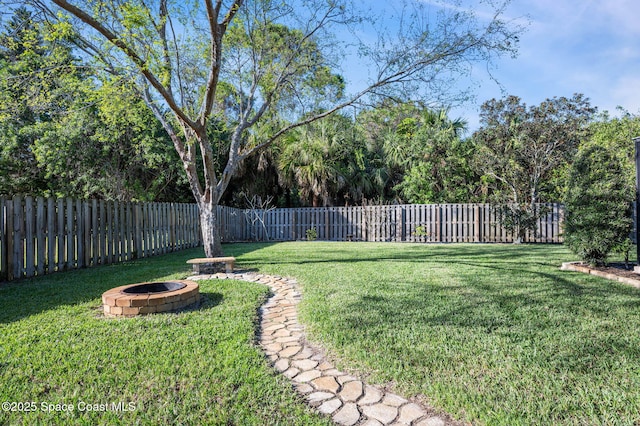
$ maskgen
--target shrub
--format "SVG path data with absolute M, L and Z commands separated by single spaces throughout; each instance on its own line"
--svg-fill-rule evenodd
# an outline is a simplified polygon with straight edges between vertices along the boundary
M 317 238 L 317 231 L 315 227 L 313 227 L 311 228 L 306 230 L 306 237 L 308 241 L 315 241 Z
M 528 232 L 530 232 L 535 235 L 538 230 L 537 224 L 540 217 L 546 215 L 549 211 L 547 208 L 534 206 L 524 203 L 507 203 L 497 205 L 493 207 L 498 219 L 498 222 L 504 229 L 513 234 L 513 240 L 514 244 L 519 244 L 524 241 Z
M 564 227 L 565 241 L 568 247 L 584 261 L 594 265 L 605 265 L 608 254 L 624 246 L 632 229 L 632 203 L 635 197 L 635 189 L 629 176 L 625 174 L 622 161 L 613 150 L 597 145 L 588 145 L 580 150 L 573 165 L 569 176 L 566 200 L 566 218 Z

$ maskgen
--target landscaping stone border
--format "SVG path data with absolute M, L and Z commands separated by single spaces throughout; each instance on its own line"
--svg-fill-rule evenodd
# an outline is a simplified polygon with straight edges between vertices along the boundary
M 627 277 L 621 276 L 611 273 L 598 270 L 594 268 L 589 267 L 588 265 L 581 262 L 564 262 L 560 269 L 568 271 L 580 272 L 593 275 L 612 280 L 620 282 L 634 287 L 640 289 L 640 279 L 635 279 Z
M 305 399 L 307 403 L 323 414 L 330 416 L 336 424 L 347 426 L 358 425 L 375 426 L 388 425 L 431 426 L 446 426 L 459 424 L 435 413 L 433 409 L 382 389 L 369 385 L 355 376 L 339 371 L 323 356 L 323 351 L 306 341 L 303 327 L 298 321 L 297 306 L 301 299 L 297 281 L 293 279 L 248 272 L 237 271 L 233 273 L 222 273 L 192 276 L 188 280 L 233 279 L 261 283 L 270 287 L 273 294 L 261 308 L 261 323 L 258 335 L 260 345 L 276 370 L 291 380 L 294 387 Z

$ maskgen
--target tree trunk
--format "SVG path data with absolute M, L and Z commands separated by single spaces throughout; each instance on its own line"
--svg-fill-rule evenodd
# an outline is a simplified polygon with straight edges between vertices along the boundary
M 221 243 L 221 230 L 218 226 L 217 215 L 217 204 L 211 203 L 199 203 L 200 213 L 200 220 L 203 244 L 206 257 L 218 257 L 223 255 Z

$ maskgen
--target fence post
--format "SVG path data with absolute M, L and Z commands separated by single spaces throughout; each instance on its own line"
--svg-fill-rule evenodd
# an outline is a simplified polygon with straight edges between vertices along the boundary
M 37 265 L 37 275 L 43 275 L 45 271 L 46 255 L 46 220 L 44 199 L 41 197 L 37 197 L 36 206 L 36 243 Z
M 88 201 L 84 201 L 82 204 L 83 213 L 84 233 L 83 231 L 84 239 L 84 249 L 82 255 L 84 258 L 83 264 L 85 267 L 89 267 L 91 263 L 91 252 L 92 248 L 91 229 L 91 221 L 90 206 Z
M 133 221 L 132 226 L 132 238 L 133 244 L 132 255 L 132 259 L 136 259 L 142 257 L 141 252 L 140 223 L 141 217 L 140 211 L 140 207 L 138 203 L 136 203 L 131 206 L 132 208 Z
M 67 198 L 66 203 L 66 232 L 67 254 L 67 268 L 70 269 L 74 268 L 75 264 L 74 236 L 74 225 L 73 208 L 73 204 L 71 198 Z
M 170 240 L 169 244 L 170 248 L 170 251 L 174 251 L 177 249 L 176 232 L 176 209 L 178 208 L 178 204 L 172 203 L 171 202 L 169 210 L 169 224 Z
M 477 203 L 474 207 L 474 237 L 473 241 L 476 242 L 480 242 L 481 238 L 481 232 L 480 228 L 481 224 L 480 215 L 480 208 L 478 204 Z
M 439 203 L 436 207 L 435 212 L 436 240 L 438 242 L 442 242 L 442 223 L 441 219 L 442 215 L 442 207 Z
M 105 204 L 106 213 L 105 228 L 105 245 L 106 263 L 109 264 L 113 263 L 113 242 L 114 234 L 113 223 L 114 203 L 108 200 Z
M 76 241 L 76 262 L 77 268 L 82 268 L 85 266 L 84 262 L 85 258 L 84 251 L 85 253 L 84 243 L 85 245 L 84 233 L 85 229 L 83 225 L 84 225 L 84 212 L 82 202 L 79 200 L 75 200 L 75 207 Z
M 34 245 L 35 241 L 34 228 L 35 216 L 33 206 L 33 197 L 29 196 L 25 196 L 24 219 L 25 226 L 24 231 L 25 249 L 24 264 L 24 268 L 25 276 L 28 277 L 35 275 L 35 249 Z
M 24 227 L 24 218 L 22 202 L 22 197 L 16 195 L 13 199 L 13 263 L 13 270 L 14 278 L 22 278 L 24 271 Z
M 13 200 L 9 199 L 6 202 L 6 223 L 5 227 L 6 241 L 6 263 L 7 271 L 6 275 L 8 280 L 12 280 L 15 276 L 14 261 L 14 243 L 15 245 L 14 236 L 14 204 Z

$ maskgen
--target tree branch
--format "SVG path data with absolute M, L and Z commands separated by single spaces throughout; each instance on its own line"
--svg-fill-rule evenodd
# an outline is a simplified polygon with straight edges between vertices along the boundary
M 199 121 L 203 127 L 213 108 L 220 71 L 222 64 L 222 41 L 229 24 L 233 19 L 243 2 L 243 0 L 235 0 L 221 23 L 217 22 L 222 4 L 222 0 L 217 0 L 215 7 L 213 5 L 211 0 L 206 0 L 205 3 L 208 17 L 209 29 L 211 35 L 210 56 L 211 64 L 205 90 L 205 94 L 199 116 Z
M 131 59 L 141 73 L 147 80 L 158 92 L 167 103 L 170 109 L 183 121 L 188 125 L 193 128 L 197 127 L 196 123 L 190 119 L 175 101 L 171 93 L 148 68 L 146 61 L 139 56 L 134 49 L 123 41 L 107 28 L 86 12 L 65 0 L 52 0 L 52 2 L 68 12 L 79 18 L 83 22 L 92 28 L 121 50 L 125 55 Z
M 183 164 L 192 192 L 201 198 L 204 192 L 198 178 L 197 171 L 195 167 L 195 154 L 191 146 L 183 142 L 171 124 L 166 119 L 150 95 L 147 84 L 145 86 L 142 95 L 145 102 L 162 125 L 165 130 L 170 137 L 179 156 Z M 188 130 L 184 129 L 185 135 Z

